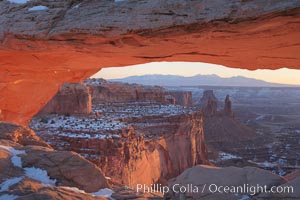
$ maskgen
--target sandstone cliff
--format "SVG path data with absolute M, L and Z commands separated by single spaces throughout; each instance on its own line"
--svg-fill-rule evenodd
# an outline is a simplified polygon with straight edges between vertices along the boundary
M 132 102 L 147 101 L 151 101 L 161 103 L 165 103 L 165 89 L 161 87 L 157 86 L 145 86 L 136 84 L 132 84 L 113 82 L 108 82 L 104 80 L 99 80 L 88 80 L 85 82 L 90 89 L 92 99 L 94 103 L 115 102 Z
M 200 113 L 188 114 L 165 117 L 151 117 L 151 116 L 140 118 L 135 117 L 122 119 L 123 123 L 125 121 L 129 124 L 135 124 L 126 130 L 115 130 L 109 132 L 116 134 L 111 137 L 95 137 L 90 133 L 89 139 L 82 138 L 83 130 L 75 137 L 73 133 L 58 135 L 53 135 L 37 130 L 41 136 L 50 142 L 54 148 L 74 151 L 83 155 L 88 159 L 97 164 L 107 176 L 109 176 L 114 181 L 132 186 L 138 183 L 152 184 L 153 183 L 161 183 L 165 184 L 168 179 L 176 176 L 187 168 L 200 163 L 207 163 L 206 151 L 202 125 L 202 117 Z
M 91 95 L 88 88 L 84 84 L 78 83 L 65 83 L 59 90 L 55 96 L 40 110 L 38 114 L 48 114 L 52 113 L 63 114 L 89 114 L 91 111 L 92 102 L 91 101 Z
M 232 109 L 231 101 L 230 100 L 229 95 L 227 95 L 225 99 L 224 110 L 223 109 L 224 115 L 231 117 L 235 116 L 234 115 Z
M 299 69 L 299 39 L 299 10 L 300 2 L 296 0 L 285 1 L 275 0 L 262 1 L 258 0 L 248 1 L 233 0 L 217 1 L 186 1 L 182 0 L 168 1 L 149 0 L 143 1 L 130 1 L 116 2 L 107 0 L 103 1 L 88 1 L 78 0 L 56 1 L 28 1 L 22 4 L 12 3 L 7 0 L 2 0 L 0 4 L 0 71 L 0 92 L 2 96 L 0 100 L 0 120 L 26 124 L 32 116 L 38 112 L 55 94 L 63 82 L 79 82 L 92 75 L 102 67 L 123 66 L 158 61 L 180 61 L 203 62 L 220 64 L 230 67 L 253 69 L 266 68 L 272 69 L 284 67 Z M 34 6 L 45 6 L 39 10 Z
M 217 106 L 218 101 L 213 92 L 213 90 L 206 90 L 202 92 L 204 93 L 203 94 L 200 100 L 200 107 L 202 110 L 206 108 L 208 104 L 209 103 L 215 102 L 213 103 L 217 105 L 213 106 L 215 107 L 214 109 L 216 112 Z M 212 102 L 209 102 L 210 101 Z
M 215 160 L 219 161 L 220 158 L 222 162 L 222 154 L 225 152 L 235 155 L 245 156 L 245 159 L 254 159 L 243 150 L 251 146 L 254 140 L 256 145 L 261 145 L 264 141 L 260 139 L 257 139 L 257 135 L 254 130 L 238 121 L 238 119 L 235 119 L 229 95 L 226 96 L 224 103 L 224 108 L 220 110 L 217 109 L 217 105 L 218 101 L 214 94 L 212 90 L 207 90 L 209 91 L 204 91 L 203 96 L 201 100 L 200 106 L 202 106 L 203 116 L 203 124 L 205 136 L 205 141 L 207 145 L 209 156 L 209 158 Z M 237 158 L 237 156 L 233 156 L 232 158 Z
M 192 106 L 193 104 L 192 93 L 187 91 L 186 92 L 184 91 L 168 91 L 168 95 L 169 94 L 175 98 L 176 102 L 176 104 L 182 105 L 185 106 Z
M 103 79 L 88 79 L 83 82 L 88 86 L 94 103 L 115 102 L 140 102 L 149 101 L 153 102 L 166 104 L 170 103 L 185 106 L 189 106 L 193 105 L 192 98 L 192 93 L 183 91 L 169 91 L 162 87 L 156 86 L 148 86 L 137 84 L 133 84 L 114 82 L 109 82 Z

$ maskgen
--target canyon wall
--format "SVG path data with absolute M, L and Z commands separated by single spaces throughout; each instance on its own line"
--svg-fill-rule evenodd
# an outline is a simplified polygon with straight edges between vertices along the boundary
M 93 102 L 97 103 L 112 102 L 131 102 L 146 101 L 150 101 L 162 103 L 165 103 L 165 89 L 161 87 L 157 86 L 146 86 L 135 84 L 122 83 L 112 82 L 108 82 L 102 79 L 103 80 L 96 79 L 94 84 L 87 81 L 85 82 L 90 89 L 91 94 Z
M 191 92 L 187 91 L 168 91 L 168 95 L 169 94 L 175 98 L 176 102 L 176 104 L 182 105 L 185 106 L 191 106 L 193 105 L 192 94 Z
M 122 135 L 102 139 L 96 138 L 91 138 L 87 139 L 78 137 L 72 137 L 71 134 L 62 136 L 47 134 L 41 134 L 41 137 L 45 139 L 57 149 L 62 149 L 72 151 L 79 153 L 89 160 L 93 162 L 102 169 L 106 176 L 111 177 L 112 180 L 120 183 L 129 185 L 134 187 L 138 183 L 148 184 L 159 183 L 166 184 L 168 179 L 176 176 L 184 170 L 197 164 L 203 164 L 208 163 L 206 155 L 206 150 L 204 142 L 202 115 L 199 113 L 187 114 L 160 118 L 150 116 L 142 118 L 127 118 L 122 120 L 135 124 L 126 130 L 122 130 Z M 148 126 L 139 126 L 139 124 L 147 122 Z
M 109 82 L 103 79 L 88 79 L 83 82 L 89 87 L 93 103 L 116 102 L 142 102 L 149 101 L 153 102 L 166 104 L 167 103 L 171 103 L 180 105 L 185 106 L 189 106 L 193 105 L 192 96 L 192 92 L 178 91 L 169 91 L 162 87 L 158 86 L 149 86 L 137 84 L 132 84 L 117 82 Z
M 212 90 L 205 90 L 201 99 L 200 104 L 202 106 L 203 118 L 204 123 L 203 124 L 205 136 L 205 139 L 208 150 L 209 157 L 216 160 L 219 159 L 219 154 L 224 152 L 231 153 L 235 155 L 242 155 L 246 158 L 250 159 L 244 151 L 245 148 L 248 152 L 248 148 L 253 144 L 257 145 L 261 145 L 265 142 L 258 138 L 256 132 L 251 128 L 245 125 L 238 120 L 234 118 L 234 113 L 232 110 L 232 106 L 231 101 L 229 95 L 226 95 L 224 102 L 224 108 L 218 110 L 218 100 L 215 96 Z
M 52 113 L 63 114 L 89 114 L 91 111 L 92 104 L 91 99 L 91 95 L 88 87 L 81 83 L 64 83 L 62 86 L 53 98 L 40 110 L 38 114 L 48 114 Z
M 300 63 L 299 10 L 300 2 L 296 0 L 287 1 L 273 0 L 262 1 L 258 0 L 248 1 L 233 0 L 217 1 L 185 1 L 181 0 L 169 1 L 148 0 L 142 1 L 88 1 L 78 0 L 56 1 L 31 1 L 21 4 L 13 3 L 6 0 L 0 2 L 0 94 L 0 120 L 9 121 L 27 125 L 30 118 L 40 110 L 55 94 L 63 82 L 79 82 L 97 72 L 100 68 L 130 65 L 158 61 L 180 61 L 203 62 L 221 64 L 230 67 L 252 69 L 275 69 L 283 67 L 299 69 Z M 31 11 L 34 7 L 40 5 L 44 6 L 44 10 Z

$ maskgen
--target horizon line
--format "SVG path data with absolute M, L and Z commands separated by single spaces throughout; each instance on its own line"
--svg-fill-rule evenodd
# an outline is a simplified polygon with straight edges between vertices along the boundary
M 159 75 L 160 76 L 177 76 L 187 78 L 189 78 L 201 75 L 202 76 L 216 76 L 219 78 L 223 79 L 227 79 L 239 77 L 255 80 L 262 81 L 266 83 L 274 84 L 283 85 L 283 86 L 240 86 L 241 87 L 282 87 L 286 86 L 286 87 L 290 86 L 291 87 L 300 87 L 300 84 L 291 84 L 285 83 L 271 82 L 256 78 L 252 78 L 240 75 L 228 77 L 222 77 L 216 74 L 202 74 L 200 73 L 195 75 L 189 76 L 180 75 L 170 74 L 165 74 L 152 73 L 148 74 L 138 75 L 133 75 L 121 78 L 111 78 L 93 77 L 96 78 L 101 78 L 107 80 L 119 80 L 128 78 L 133 77 L 151 76 Z M 198 85 L 201 86 L 219 86 L 217 85 Z M 232 87 L 232 85 L 227 85 L 228 87 Z M 191 86 L 195 86 L 193 85 L 188 85 Z M 234 87 L 238 87 L 238 86 L 234 86 Z M 91 76 L 90 78 L 92 78 Z

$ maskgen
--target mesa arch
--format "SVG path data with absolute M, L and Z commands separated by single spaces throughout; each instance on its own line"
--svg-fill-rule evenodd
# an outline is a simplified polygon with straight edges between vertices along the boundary
M 131 65 L 155 61 L 181 61 L 204 62 L 220 64 L 230 67 L 250 69 L 275 69 L 283 67 L 300 69 L 300 1 L 296 0 L 287 1 L 273 0 L 259 1 L 236 0 L 212 1 L 188 1 L 182 0 L 166 1 L 152 0 L 115 2 L 111 0 L 96 1 L 74 0 L 48 2 L 37 0 L 30 0 L 23 4 L 16 4 L 5 0 L 0 2 L 0 95 L 0 120 L 8 121 L 20 124 L 27 124 L 30 118 L 52 97 L 63 82 L 74 82 L 81 81 L 95 73 L 100 69 L 106 67 Z M 33 6 L 44 5 L 46 10 L 29 11 Z

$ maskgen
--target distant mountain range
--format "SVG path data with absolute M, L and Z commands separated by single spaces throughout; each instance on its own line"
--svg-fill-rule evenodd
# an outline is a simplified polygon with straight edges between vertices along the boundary
M 252 87 L 297 87 L 297 85 L 291 85 L 274 83 L 268 82 L 261 80 L 239 76 L 232 77 L 228 78 L 223 78 L 216 75 L 198 75 L 187 77 L 176 75 L 166 75 L 155 74 L 151 75 L 132 76 L 128 77 L 119 79 L 111 79 L 108 81 L 125 82 L 130 83 L 134 83 L 146 85 L 171 86 L 198 86 L 202 85 L 209 86 L 231 86 Z

